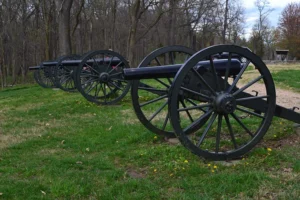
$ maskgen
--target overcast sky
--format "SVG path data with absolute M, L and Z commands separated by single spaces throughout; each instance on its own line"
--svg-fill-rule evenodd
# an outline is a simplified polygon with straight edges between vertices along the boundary
M 258 19 L 258 13 L 257 9 L 254 4 L 255 0 L 242 0 L 244 8 L 245 8 L 246 26 L 245 33 L 246 31 L 246 38 L 249 38 L 251 31 L 256 19 Z M 274 9 L 275 10 L 271 13 L 270 14 L 268 18 L 269 18 L 271 25 L 272 26 L 276 27 L 278 25 L 278 21 L 282 11 L 287 4 L 293 2 L 300 2 L 300 0 L 269 0 L 270 4 L 270 7 Z

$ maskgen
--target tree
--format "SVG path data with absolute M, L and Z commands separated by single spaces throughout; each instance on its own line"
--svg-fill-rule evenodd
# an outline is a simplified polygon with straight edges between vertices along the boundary
M 73 0 L 55 0 L 57 10 L 58 18 L 58 22 L 59 42 L 59 55 L 66 55 L 71 54 L 72 50 L 71 51 L 71 46 L 70 27 L 70 13 L 73 2 Z
M 279 29 L 281 33 L 281 39 L 278 46 L 285 49 L 289 49 L 289 52 L 290 56 L 300 59 L 300 36 L 299 38 L 300 32 L 300 3 L 289 3 L 284 9 L 281 14 L 281 16 L 279 22 Z
M 255 3 L 254 3 L 258 11 L 259 15 L 258 14 L 258 19 L 256 23 L 253 28 L 252 35 L 252 39 L 251 39 L 253 47 L 254 52 L 261 57 L 263 57 L 265 53 L 264 50 L 264 44 L 266 36 L 267 30 L 268 32 L 269 26 L 268 15 L 274 10 L 268 6 L 270 4 L 268 0 L 256 0 Z

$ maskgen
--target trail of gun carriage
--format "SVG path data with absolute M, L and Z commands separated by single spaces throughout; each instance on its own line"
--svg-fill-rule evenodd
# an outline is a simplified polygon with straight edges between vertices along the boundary
M 187 1 L 163 0 L 102 1 L 64 0 L 12 2 L 5 0 L 0 3 L 0 76 L 2 87 L 0 94 L 0 198 L 9 199 L 207 199 L 297 199 L 300 195 L 300 60 L 300 41 L 298 36 L 300 32 L 299 3 L 286 3 L 279 8 L 272 6 L 272 1 L 254 0 L 251 5 L 256 14 L 256 20 L 252 25 L 240 0 Z M 278 13 L 277 27 L 271 27 L 273 11 Z M 254 27 L 247 32 L 246 24 Z

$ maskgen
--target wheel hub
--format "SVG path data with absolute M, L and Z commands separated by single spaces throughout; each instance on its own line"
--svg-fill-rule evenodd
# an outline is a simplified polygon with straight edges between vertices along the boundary
M 100 80 L 101 82 L 105 82 L 105 83 L 109 82 L 110 78 L 110 75 L 108 73 L 104 72 L 100 74 Z
M 234 112 L 236 108 L 236 101 L 234 97 L 230 94 L 226 94 L 222 93 L 217 96 L 214 101 L 214 109 L 217 113 L 222 114 L 229 114 Z

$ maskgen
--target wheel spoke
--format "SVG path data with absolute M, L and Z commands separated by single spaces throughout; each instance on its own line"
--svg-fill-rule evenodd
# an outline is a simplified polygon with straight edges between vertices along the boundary
M 116 72 L 116 70 L 123 62 L 122 61 L 118 63 L 112 70 L 107 73 L 110 74 L 115 70 Z
M 167 93 L 166 95 L 164 95 L 154 99 L 141 104 L 140 103 L 140 107 L 142 107 L 149 104 L 156 102 L 160 100 L 168 97 Z
M 174 60 L 174 53 L 172 51 L 170 52 L 169 53 L 171 64 L 175 65 L 174 64 L 175 60 L 174 62 L 175 58 Z
M 247 133 L 253 138 L 254 136 L 251 132 L 241 121 L 233 112 L 231 115 L 240 125 L 241 126 L 242 126 Z
M 170 85 L 167 84 L 160 80 L 160 79 L 157 78 L 153 79 L 160 83 L 167 88 L 171 87 L 170 86 Z
M 217 89 L 216 89 L 218 93 L 220 91 L 220 87 L 219 80 L 217 76 L 216 70 L 214 65 L 213 58 L 214 57 L 210 56 L 210 63 L 211 71 L 213 74 L 214 79 L 216 84 Z
M 194 109 L 198 109 L 202 108 L 209 107 L 212 105 L 208 103 L 209 104 L 198 105 L 190 107 L 185 107 L 177 110 L 180 112 L 183 111 L 193 110 Z
M 187 98 L 184 99 L 193 105 L 196 106 L 198 106 L 196 103 L 191 100 Z M 204 109 L 200 108 L 199 108 L 201 111 L 206 112 Z
M 263 78 L 263 76 L 260 76 L 255 79 L 251 81 L 247 84 L 232 94 L 234 96 L 238 95 L 238 94 L 251 86 Z
M 106 69 L 105 71 L 106 73 L 111 65 L 112 61 L 114 57 L 113 55 L 110 60 L 109 64 Z
M 91 66 L 87 64 L 84 64 L 93 71 L 98 74 L 101 74 Z
M 90 86 L 90 87 L 86 92 L 88 95 L 95 87 L 94 83 L 95 84 L 96 83 L 97 86 L 97 82 L 93 82 L 92 82 Z
M 224 90 L 228 89 L 227 88 L 228 79 L 231 66 L 231 61 L 232 53 L 230 52 L 228 56 L 228 61 L 225 74 L 225 81 L 223 82 L 225 82 L 224 86 Z
M 128 81 L 121 79 L 115 78 L 111 78 L 111 80 L 116 81 L 127 83 L 128 83 Z
M 259 99 L 267 98 L 270 96 L 268 95 L 264 95 L 266 96 L 262 96 L 248 97 L 244 98 L 236 99 L 236 102 L 239 102 L 252 100 Z
M 120 90 L 122 90 L 122 88 L 117 85 L 112 81 L 110 83 Z
M 185 110 L 187 115 L 188 115 L 189 118 L 191 122 L 195 122 L 194 121 L 188 110 Z M 181 103 L 184 108 L 186 109 L 186 106 L 183 100 L 180 100 Z
M 117 76 L 123 74 L 123 72 L 118 72 L 120 73 L 110 74 L 110 78 L 111 77 Z
M 158 89 L 150 87 L 149 88 L 147 87 L 138 87 L 138 89 L 144 90 L 152 92 L 157 92 L 168 93 L 168 90 Z
M 192 71 L 193 72 L 195 73 L 198 78 L 199 78 L 202 83 L 203 84 L 215 95 L 216 95 L 216 91 L 213 89 L 211 87 L 204 79 L 197 71 L 197 70 L 193 68 Z
M 242 108 L 237 107 L 236 109 L 249 114 L 252 115 L 256 116 L 260 118 L 265 119 L 265 117 L 261 115 L 254 112 L 249 111 Z
M 228 115 L 225 115 L 225 119 L 230 135 L 231 139 L 235 149 L 237 149 L 237 145 L 236 142 L 232 128 Z
M 206 136 L 211 127 L 215 120 L 217 116 L 217 113 L 214 113 L 209 122 L 207 126 L 199 140 L 197 144 L 195 145 L 198 147 L 203 143 L 204 139 Z
M 103 85 L 101 84 L 103 89 L 104 99 L 105 104 L 107 102 L 106 89 L 105 83 L 103 83 Z
M 245 64 L 244 65 L 238 75 L 234 80 L 234 81 L 230 87 L 227 91 L 229 93 L 231 93 L 232 89 L 234 88 L 241 77 L 247 68 L 250 62 L 249 61 Z
M 218 125 L 216 137 L 216 153 L 220 152 L 219 151 L 220 141 L 220 136 L 222 123 L 222 119 L 223 115 L 219 114 L 221 115 L 218 115 Z
M 150 123 L 153 119 L 154 119 L 154 117 L 158 115 L 158 113 L 162 111 L 164 107 L 168 104 L 168 101 L 166 101 L 154 114 L 149 118 L 151 119 L 148 119 Z
M 169 119 L 169 112 L 167 112 L 164 122 L 162 128 L 163 132 L 166 128 L 166 126 Z
M 197 95 L 204 98 L 208 100 L 211 100 L 211 97 L 209 97 L 200 93 L 194 91 L 184 87 L 181 87 L 181 89 L 187 92 L 189 92 L 193 94 Z
M 195 121 L 192 123 L 182 131 L 185 132 L 189 130 L 190 129 L 192 129 L 197 125 L 202 122 L 202 120 L 206 119 L 213 111 L 212 109 L 208 111 Z
M 157 57 L 155 59 L 156 63 L 157 61 L 158 66 L 161 66 L 161 64 Z

